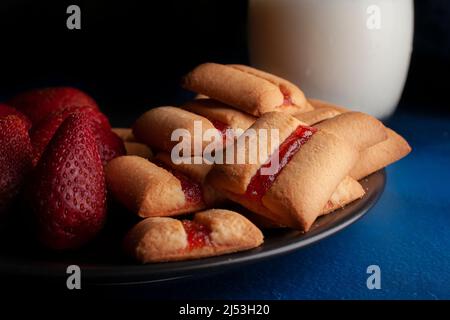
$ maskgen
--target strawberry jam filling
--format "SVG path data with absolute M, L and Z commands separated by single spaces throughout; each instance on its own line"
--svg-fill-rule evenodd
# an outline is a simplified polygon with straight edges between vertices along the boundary
M 280 91 L 283 95 L 283 104 L 280 106 L 292 106 L 293 104 L 291 93 L 286 88 L 282 87 L 280 87 Z
M 230 128 L 228 125 L 220 121 L 212 119 L 209 119 L 210 121 L 214 126 L 222 135 L 224 138 L 226 135 L 226 130 Z
M 203 201 L 202 189 L 201 184 L 193 180 L 189 177 L 179 171 L 174 169 L 159 161 L 155 161 L 154 163 L 168 171 L 180 181 L 183 192 L 185 196 L 187 202 L 191 204 L 197 204 Z
M 317 130 L 315 128 L 303 126 L 299 126 L 285 141 L 283 141 L 276 152 L 278 152 L 278 164 L 274 167 L 273 174 L 269 175 L 263 175 L 261 172 L 262 168 L 268 168 L 272 166 L 272 162 L 274 158 L 273 154 L 269 159 L 256 173 L 252 178 L 246 190 L 245 196 L 247 199 L 260 202 L 262 198 L 270 188 L 282 170 L 289 162 L 296 153 L 310 138 Z
M 211 231 L 209 227 L 203 224 L 193 221 L 187 220 L 183 220 L 182 223 L 187 235 L 188 249 L 190 250 L 203 247 L 210 244 L 210 237 Z
M 222 137 L 222 141 L 223 145 L 226 145 L 227 133 L 227 129 L 228 129 L 232 128 L 230 127 L 226 124 L 218 120 L 207 118 L 220 133 Z
M 288 94 L 284 94 L 283 97 L 284 95 L 283 105 L 281 106 L 289 106 L 293 105 L 292 99 L 290 95 Z

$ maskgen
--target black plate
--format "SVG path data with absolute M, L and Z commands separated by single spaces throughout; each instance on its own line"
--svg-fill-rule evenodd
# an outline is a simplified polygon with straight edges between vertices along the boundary
M 265 233 L 265 243 L 258 248 L 248 251 L 216 257 L 189 261 L 140 265 L 127 258 L 120 252 L 120 243 L 124 233 L 130 226 L 123 223 L 123 217 L 112 217 L 117 222 L 108 226 L 98 240 L 87 248 L 78 252 L 66 253 L 54 253 L 42 250 L 34 243 L 33 238 L 24 236 L 28 233 L 26 228 L 18 229 L 11 225 L 7 231 L 1 232 L 0 243 L 0 274 L 4 275 L 55 278 L 67 277 L 66 271 L 67 265 L 74 264 L 81 266 L 83 281 L 92 284 L 130 284 L 159 282 L 179 279 L 195 275 L 199 273 L 206 274 L 221 271 L 226 267 L 236 266 L 272 257 L 304 247 L 331 235 L 351 224 L 367 212 L 377 201 L 383 191 L 386 180 L 386 175 L 384 170 L 373 174 L 361 182 L 367 193 L 363 198 L 339 210 L 318 219 L 308 233 L 304 234 L 291 230 L 270 230 Z

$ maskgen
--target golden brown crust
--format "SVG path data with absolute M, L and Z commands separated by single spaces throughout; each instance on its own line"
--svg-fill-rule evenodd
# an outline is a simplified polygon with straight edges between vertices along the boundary
M 258 77 L 252 75 L 227 66 L 213 63 L 206 63 L 197 67 L 185 77 L 184 87 L 188 89 L 208 96 L 251 114 L 258 116 L 266 112 L 272 111 L 277 107 L 282 105 L 284 101 L 283 95 L 279 89 L 271 83 Z
M 136 141 L 131 128 L 112 128 L 112 131 L 118 135 L 124 142 L 134 142 Z
M 308 99 L 308 101 L 312 106 L 315 109 L 330 109 L 338 111 L 340 113 L 345 113 L 351 111 L 351 110 L 345 107 L 338 105 L 325 101 L 317 99 Z
M 201 93 L 207 96 L 225 103 L 250 114 L 258 116 L 268 112 L 274 111 L 278 108 L 283 106 L 285 102 L 285 98 L 282 90 L 287 90 L 294 95 L 292 99 L 299 103 L 304 103 L 304 105 L 298 105 L 298 108 L 308 110 L 310 107 L 300 90 L 292 88 L 293 84 L 288 83 L 287 81 L 271 75 L 262 77 L 260 71 L 244 66 L 229 66 L 213 63 L 205 63 L 197 67 L 186 76 L 184 80 L 184 87 L 195 92 Z
M 125 141 L 124 143 L 127 155 L 132 155 L 139 156 L 143 158 L 150 159 L 153 155 L 151 149 L 146 145 L 141 143 L 133 142 L 127 142 Z
M 196 203 L 191 203 L 187 202 L 179 180 L 168 171 L 150 162 L 146 159 L 135 156 L 123 156 L 113 159 L 107 166 L 105 172 L 108 188 L 115 198 L 130 210 L 142 217 L 169 216 L 196 211 L 205 208 L 203 201 Z
M 269 209 L 260 202 L 248 198 L 244 195 L 235 193 L 222 188 L 218 188 L 216 187 L 218 191 L 224 196 L 229 199 L 235 202 L 240 204 L 251 211 L 261 216 L 268 221 L 271 221 L 275 226 L 280 227 L 284 227 L 288 226 L 284 223 L 286 219 L 283 216 L 283 212 L 280 210 L 273 210 L 273 211 Z
M 212 165 L 204 163 L 202 157 L 195 157 L 198 159 L 190 158 L 191 164 L 186 163 L 176 164 L 173 163 L 169 154 L 168 153 L 160 152 L 153 159 L 161 162 L 167 166 L 184 174 L 195 181 L 199 182 L 202 186 L 203 195 L 203 199 L 206 207 L 212 207 L 221 204 L 225 202 L 225 198 L 214 190 L 205 180 L 206 176 L 212 168 Z M 197 162 L 194 160 L 200 160 Z
M 328 201 L 326 205 L 322 210 L 321 215 L 327 214 L 335 210 L 342 208 L 346 205 L 354 201 L 363 197 L 365 193 L 364 189 L 359 182 L 347 175 L 339 184 Z
M 315 220 L 320 214 L 335 190 L 357 161 L 359 154 L 354 147 L 338 137 L 324 131 L 317 131 L 300 149 L 283 169 L 262 199 L 263 205 L 273 212 L 279 211 L 283 214 L 281 223 L 287 226 L 307 231 Z
M 159 161 L 167 166 L 174 169 L 179 171 L 189 177 L 196 181 L 200 182 L 204 181 L 206 176 L 213 166 L 204 162 L 201 157 L 196 157 L 190 158 L 191 164 L 184 163 L 178 164 L 173 163 L 170 154 L 165 152 L 159 152 L 153 159 Z M 202 162 L 197 164 L 195 158 L 197 158 L 198 162 Z
M 166 218 L 148 218 L 142 221 L 132 228 L 125 238 L 125 248 L 127 252 L 143 263 L 186 260 L 191 259 L 195 259 L 246 250 L 257 247 L 263 243 L 263 236 L 260 230 L 247 219 L 241 215 L 235 212 L 227 210 L 212 209 L 207 211 L 197 213 L 194 218 L 194 222 L 205 225 L 211 232 L 209 235 L 209 243 L 204 246 L 191 248 L 189 246 L 187 235 L 182 223 L 176 219 Z
M 307 101 L 305 107 L 301 108 L 296 107 L 298 106 L 292 105 L 284 105 L 274 110 L 274 112 L 282 112 L 286 114 L 292 115 L 306 112 L 313 111 L 314 109 Z
M 256 120 L 256 118 L 248 114 L 241 111 L 237 110 L 218 101 L 211 99 L 195 99 L 197 100 L 190 101 L 181 106 L 181 108 L 193 113 L 200 115 L 210 120 L 214 120 L 219 121 L 227 125 L 231 128 L 236 129 L 240 129 L 245 130 L 251 126 Z
M 342 113 L 338 111 L 339 110 L 328 108 L 318 108 L 320 109 L 315 109 L 311 111 L 299 113 L 292 114 L 294 117 L 306 124 L 310 126 L 317 124 L 322 121 L 333 118 L 334 117 Z
M 386 128 L 388 139 L 362 151 L 361 152 L 359 160 L 350 172 L 350 175 L 355 179 L 359 180 L 387 166 L 392 163 L 397 161 L 409 154 L 411 150 L 411 148 L 405 139 L 391 129 Z
M 161 261 L 177 252 L 181 252 L 187 247 L 188 243 L 186 233 L 182 224 L 179 220 L 166 217 L 151 217 L 141 221 L 132 228 L 125 237 L 124 243 L 124 247 L 127 253 L 128 253 L 142 263 L 154 262 Z
M 236 143 L 231 147 L 235 148 L 233 165 L 226 163 L 221 165 L 217 165 L 209 172 L 208 179 L 212 185 L 222 190 L 226 190 L 238 194 L 244 194 L 250 181 L 257 171 L 269 158 L 279 146 L 302 122 L 286 114 L 277 112 L 274 112 L 265 114 L 261 117 L 245 132 L 238 138 Z M 259 138 L 258 129 L 266 129 L 268 138 L 272 135 L 273 128 L 279 131 L 279 140 L 277 144 L 272 145 L 270 137 L 267 144 L 261 144 L 265 151 L 265 157 L 258 152 Z M 239 164 L 237 156 L 245 157 L 245 163 Z M 249 154 L 253 154 L 256 161 L 249 163 Z M 248 141 L 252 141 L 253 149 L 249 147 Z
M 324 121 L 314 126 L 317 128 L 332 133 L 346 141 L 354 146 L 359 150 L 363 150 L 382 141 L 384 141 L 387 137 L 386 131 L 384 125 L 377 119 L 369 115 L 359 112 L 347 112 L 330 119 Z
M 235 252 L 238 247 L 241 250 L 245 250 L 259 246 L 263 243 L 263 235 L 259 229 L 243 216 L 233 211 L 221 209 L 213 209 L 201 212 L 200 212 L 195 215 L 194 221 L 201 223 L 208 226 L 212 232 L 210 236 L 212 243 L 218 248 L 227 252 Z
M 293 113 L 298 112 L 303 112 L 307 111 L 312 110 L 312 106 L 308 102 L 303 92 L 295 85 L 287 80 L 264 71 L 260 70 L 244 65 L 234 64 L 229 65 L 229 66 L 268 81 L 272 83 L 278 87 L 284 96 L 289 96 L 292 103 L 292 107 L 296 108 L 289 112 Z
M 202 126 L 202 130 L 205 131 L 209 129 L 216 130 L 212 123 L 207 119 L 203 117 L 179 108 L 168 106 L 164 106 L 149 110 L 138 119 L 133 127 L 133 133 L 138 141 L 160 150 L 171 152 L 172 148 L 181 141 L 171 141 L 171 136 L 175 129 L 186 129 L 189 133 L 191 138 L 190 142 L 192 154 L 196 151 L 194 148 L 194 122 L 199 121 Z M 210 142 L 202 141 L 202 149 L 206 147 Z M 202 151 L 198 149 L 198 153 Z

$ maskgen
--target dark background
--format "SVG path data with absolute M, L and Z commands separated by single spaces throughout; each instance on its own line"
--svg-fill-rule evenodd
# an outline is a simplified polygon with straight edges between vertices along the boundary
M 109 1 L 20 1 L 2 0 L 0 6 L 0 99 L 5 99 L 22 90 L 34 87 L 56 85 L 74 85 L 85 90 L 96 98 L 106 113 L 113 117 L 113 125 L 117 120 L 129 123 L 143 111 L 153 106 L 177 103 L 192 96 L 179 88 L 180 77 L 199 63 L 210 61 L 225 63 L 248 63 L 246 36 L 247 2 L 243 0 L 138 1 L 130 0 L 117 2 Z M 450 91 L 448 76 L 450 69 L 450 2 L 446 0 L 416 1 L 416 12 L 414 50 L 410 71 L 400 109 L 450 114 L 450 105 L 447 95 Z M 66 25 L 66 7 L 71 4 L 78 4 L 82 11 L 82 30 L 67 30 Z

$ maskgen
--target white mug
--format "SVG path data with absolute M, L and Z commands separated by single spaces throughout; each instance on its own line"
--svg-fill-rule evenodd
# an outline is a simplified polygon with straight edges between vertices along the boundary
M 407 75 L 412 49 L 414 12 L 412 0 L 249 0 L 249 46 L 251 63 L 256 67 L 286 78 L 299 85 L 308 97 L 321 99 L 371 114 L 379 118 L 385 118 L 392 114 L 399 101 Z

